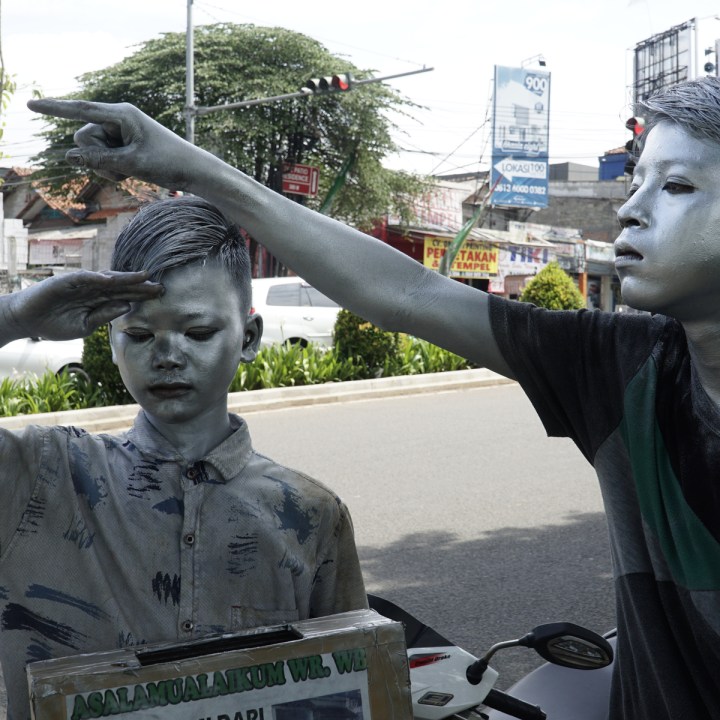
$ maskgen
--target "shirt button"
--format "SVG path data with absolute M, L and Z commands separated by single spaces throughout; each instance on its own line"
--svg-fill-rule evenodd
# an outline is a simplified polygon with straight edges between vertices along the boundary
M 183 631 L 188 632 L 192 631 L 192 630 L 194 626 L 192 621 L 191 620 L 187 620 L 183 622 L 181 627 Z
M 184 535 L 184 541 L 186 545 L 191 546 L 194 544 L 195 540 L 195 535 L 192 533 L 188 533 Z
M 193 465 L 186 470 L 186 477 L 191 480 L 195 480 L 197 478 L 198 474 L 198 470 Z

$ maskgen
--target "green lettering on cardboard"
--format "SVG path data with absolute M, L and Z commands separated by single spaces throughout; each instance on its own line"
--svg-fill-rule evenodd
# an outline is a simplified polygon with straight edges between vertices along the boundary
M 166 694 L 169 704 L 179 704 L 183 699 L 182 695 L 183 687 L 181 678 L 173 678 L 165 681 Z
M 193 676 L 189 676 L 185 678 L 185 688 L 183 696 L 183 702 L 187 702 L 196 700 L 200 699 L 200 692 Z
M 73 709 L 71 716 L 71 720 L 86 720 L 91 716 L 87 706 L 85 699 L 82 695 L 75 695 Z
M 131 704 L 128 699 L 128 687 L 121 687 L 117 689 L 116 693 L 121 713 L 131 712 L 133 708 Z
M 291 658 L 287 660 L 287 664 L 290 670 L 294 682 L 304 681 L 308 679 L 309 667 L 309 659 L 306 657 L 301 657 L 299 658 Z
M 237 668 L 232 670 L 233 688 L 233 692 L 240 692 L 252 690 L 252 685 L 247 675 L 247 668 Z
M 207 681 L 208 679 L 208 675 L 203 673 L 196 676 L 201 699 L 205 699 L 213 697 L 212 688 L 208 687 Z
M 354 653 L 354 668 L 355 672 L 367 670 L 367 657 L 365 648 L 355 648 Z
M 265 680 L 265 676 L 262 671 L 262 667 L 256 665 L 249 668 L 249 673 L 252 683 L 254 689 L 263 689 L 266 683 Z
M 229 693 L 228 684 L 225 675 L 220 671 L 215 671 L 213 675 L 213 689 L 212 693 L 214 697 L 226 695 Z
M 340 650 L 332 653 L 336 668 L 340 674 L 345 674 L 351 672 L 353 669 L 353 661 L 352 652 L 345 650 Z
M 320 655 L 314 655 L 310 657 L 310 667 L 311 679 L 317 679 L 327 677 L 331 674 L 331 669 L 325 666 Z
M 88 695 L 87 702 L 90 717 L 94 718 L 98 718 L 102 716 L 104 704 L 104 699 L 102 693 L 98 692 L 93 692 Z
M 146 689 L 151 707 L 165 706 L 168 702 L 166 691 L 167 682 L 154 683 L 156 682 L 148 682 L 146 685 Z
M 337 669 L 340 674 L 362 671 L 367 669 L 367 660 L 365 648 L 355 648 L 351 650 L 341 650 L 332 653 L 333 658 Z
M 286 682 L 286 678 L 284 668 L 284 662 L 280 660 L 273 663 L 268 663 L 264 664 L 267 686 L 270 687 L 277 685 L 284 685 Z
M 113 690 L 106 689 L 104 699 L 103 716 L 115 715 L 121 712 L 118 701 Z
M 137 684 L 134 688 L 133 707 L 133 712 L 141 709 L 147 709 L 150 705 L 146 691 L 143 685 Z

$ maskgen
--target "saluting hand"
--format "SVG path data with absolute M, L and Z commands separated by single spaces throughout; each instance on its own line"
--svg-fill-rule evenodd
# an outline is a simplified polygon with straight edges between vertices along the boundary
M 129 311 L 133 302 L 140 302 L 159 297 L 163 291 L 162 284 L 147 281 L 147 272 L 101 272 L 79 271 L 49 278 L 17 293 L 1 296 L 0 301 L 0 344 L 23 337 L 41 337 L 52 340 L 65 340 L 87 336 L 100 326 Z

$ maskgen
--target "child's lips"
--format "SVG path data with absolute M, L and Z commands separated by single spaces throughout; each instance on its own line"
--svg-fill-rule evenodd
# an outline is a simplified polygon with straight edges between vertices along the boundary
M 635 248 L 628 244 L 623 242 L 615 242 L 615 263 L 616 267 L 619 265 L 625 265 L 635 263 L 643 260 L 643 256 Z
M 157 383 L 149 386 L 150 393 L 159 398 L 166 399 L 181 397 L 193 389 L 189 383 L 175 382 L 173 383 Z

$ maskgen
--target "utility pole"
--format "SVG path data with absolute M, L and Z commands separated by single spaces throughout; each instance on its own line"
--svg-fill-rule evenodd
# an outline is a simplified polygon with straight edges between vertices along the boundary
M 193 0 L 187 0 L 187 18 L 186 41 L 186 105 L 185 109 L 186 129 L 186 140 L 194 145 L 194 133 L 196 110 L 194 92 L 194 39 L 192 9 L 193 4 Z

